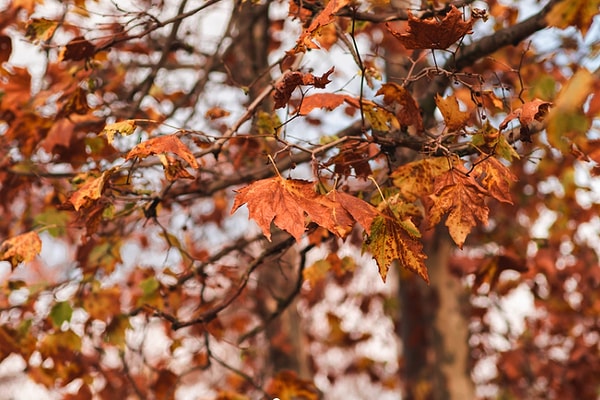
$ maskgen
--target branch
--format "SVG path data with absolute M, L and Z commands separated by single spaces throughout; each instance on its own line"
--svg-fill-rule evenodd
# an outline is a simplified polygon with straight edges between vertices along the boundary
M 512 26 L 496 31 L 496 32 L 460 49 L 459 55 L 450 59 L 443 67 L 444 70 L 457 72 L 475 63 L 476 61 L 485 57 L 508 45 L 516 45 L 529 36 L 547 27 L 546 16 L 555 4 L 562 0 L 550 0 L 545 7 L 536 14 L 525 20 Z M 426 95 L 421 102 L 421 107 L 426 116 L 433 115 L 436 105 L 434 99 L 436 94 L 441 94 L 449 86 L 450 78 L 446 73 L 438 76 L 432 82 Z

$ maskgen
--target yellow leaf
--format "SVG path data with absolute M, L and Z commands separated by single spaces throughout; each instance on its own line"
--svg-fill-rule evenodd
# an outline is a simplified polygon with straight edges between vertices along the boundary
M 26 37 L 33 41 L 47 41 L 52 37 L 58 26 L 58 22 L 50 20 L 43 18 L 34 18 L 27 23 L 26 32 Z
M 546 19 L 549 25 L 564 29 L 572 25 L 573 25 L 580 29 L 583 36 L 585 36 L 591 25 L 594 17 L 598 14 L 598 10 L 600 7 L 600 0 L 565 0 L 557 3 L 550 11 L 547 15 Z
M 422 245 L 419 239 L 420 233 L 410 219 L 400 221 L 388 207 L 384 212 L 385 216 L 379 216 L 374 220 L 371 231 L 366 246 L 376 260 L 381 278 L 385 282 L 389 268 L 394 260 L 398 260 L 401 266 L 409 270 L 418 274 L 425 282 L 429 283 L 429 279 L 426 267 L 424 263 L 426 257 L 422 249 Z
M 0 261 L 9 261 L 13 269 L 20 263 L 32 261 L 41 251 L 42 243 L 37 232 L 31 231 L 6 240 L 0 245 Z
M 114 123 L 106 125 L 100 134 L 106 136 L 109 143 L 112 144 L 114 140 L 114 135 L 118 134 L 126 136 L 131 135 L 135 130 L 137 126 L 135 120 L 125 120 L 123 121 Z
M 585 135 L 591 124 L 590 118 L 586 116 L 583 110 L 583 106 L 587 99 L 595 90 L 595 82 L 596 78 L 586 69 L 583 68 L 576 72 L 562 89 L 555 100 L 555 106 L 550 111 L 547 117 L 547 128 L 548 140 L 551 145 L 566 153 L 570 151 L 572 142 L 585 146 L 586 139 Z
M 455 131 L 465 127 L 465 125 L 468 120 L 470 116 L 468 112 L 461 111 L 457 100 L 455 96 L 450 96 L 444 99 L 440 95 L 436 95 L 435 101 L 443 116 L 446 125 L 449 131 Z
M 435 178 L 450 169 L 451 165 L 451 161 L 443 156 L 436 158 L 428 158 L 404 164 L 395 170 L 391 175 L 394 184 L 399 190 L 399 195 L 404 201 L 413 202 L 419 198 L 427 196 L 433 192 L 433 183 Z

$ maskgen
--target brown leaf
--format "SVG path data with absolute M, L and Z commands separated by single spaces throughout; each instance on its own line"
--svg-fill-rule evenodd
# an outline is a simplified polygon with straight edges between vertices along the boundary
M 418 274 L 425 282 L 429 283 L 429 279 L 426 267 L 424 261 L 427 258 L 422 249 L 422 244 L 419 239 L 420 233 L 410 219 L 400 221 L 388 207 L 384 211 L 384 215 L 376 217 L 372 225 L 371 231 L 366 246 L 376 260 L 381 278 L 385 282 L 389 268 L 394 260 L 398 260 L 401 266 L 409 270 Z
M 472 176 L 468 176 L 463 167 L 456 166 L 455 168 L 444 173 L 435 180 L 434 187 L 434 193 L 427 198 L 427 207 L 431 228 L 439 223 L 447 213 L 445 225 L 449 228 L 450 234 L 456 244 L 461 248 L 472 228 L 477 225 L 477 220 L 487 225 L 489 210 L 485 203 L 485 198 L 489 193 L 476 182 Z
M 8 61 L 11 55 L 12 51 L 12 42 L 10 37 L 5 35 L 0 35 L 0 67 L 3 63 Z
M 476 175 L 476 179 L 482 187 L 486 189 L 490 195 L 499 201 L 504 202 L 509 204 L 513 204 L 510 192 L 510 186 L 512 182 L 517 181 L 517 177 L 503 164 L 496 157 L 487 157 L 477 163 L 473 171 Z
M 458 102 L 455 96 L 450 96 L 446 98 L 442 98 L 438 93 L 435 98 L 436 104 L 443 116 L 446 125 L 449 131 L 457 131 L 464 127 L 470 116 L 468 112 L 460 111 Z
M 331 158 L 327 163 L 327 165 L 335 164 L 334 169 L 335 173 L 346 177 L 351 174 L 351 169 L 354 169 L 356 176 L 366 179 L 368 176 L 372 175 L 372 171 L 369 162 L 372 157 L 375 157 L 379 149 L 376 145 L 368 143 L 356 141 L 347 141 L 341 147 L 340 145 L 339 153 Z
M 187 146 L 175 135 L 166 135 L 147 140 L 135 146 L 126 156 L 126 160 L 129 160 L 135 157 L 144 158 L 151 155 L 163 154 L 168 153 L 172 153 L 180 157 L 188 163 L 192 168 L 196 169 L 198 168 L 198 164 L 193 154 Z
M 304 73 L 297 71 L 288 71 L 280 81 L 275 86 L 273 96 L 275 104 L 274 103 L 274 108 L 284 108 L 288 103 L 294 90 L 301 85 L 306 85 L 313 86 L 317 88 L 324 88 L 330 82 L 328 78 L 334 72 L 334 68 L 332 67 L 320 77 L 316 77 L 310 73 Z
M 420 133 L 423 129 L 423 123 L 419 106 L 409 91 L 405 88 L 395 83 L 384 83 L 377 92 L 376 96 L 382 95 L 384 96 L 383 100 L 386 105 L 393 105 L 395 108 L 395 114 L 400 124 L 404 126 L 415 126 Z
M 96 50 L 95 46 L 88 41 L 83 37 L 78 37 L 71 40 L 62 50 L 59 56 L 59 60 L 64 61 L 72 60 L 77 61 L 85 60 L 90 58 L 94 55 Z
M 41 251 L 42 243 L 37 232 L 32 231 L 13 237 L 4 241 L 0 246 L 0 261 L 8 261 L 11 265 L 12 269 L 16 268 L 19 263 L 32 261 Z
M 174 181 L 180 179 L 194 179 L 195 177 L 185 169 L 180 160 L 176 159 L 165 154 L 158 154 L 159 159 L 163 165 L 165 176 L 169 181 Z
M 388 30 L 408 49 L 446 49 L 458 40 L 467 34 L 471 33 L 471 29 L 473 24 L 473 20 L 464 21 L 462 12 L 452 5 L 451 9 L 441 21 L 435 18 L 420 19 L 413 16 L 409 9 L 408 14 L 408 26 L 405 34 L 395 31 L 387 25 Z

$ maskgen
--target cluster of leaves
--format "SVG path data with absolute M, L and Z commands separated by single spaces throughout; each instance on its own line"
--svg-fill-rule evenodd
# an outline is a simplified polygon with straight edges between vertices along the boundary
M 359 274 L 353 257 L 339 257 L 342 242 L 372 255 L 384 283 L 394 263 L 430 283 L 425 246 L 437 226 L 444 225 L 458 249 L 472 250 L 453 258 L 454 272 L 474 276 L 473 295 L 504 296 L 522 283 L 529 287 L 553 321 L 531 318 L 527 337 L 513 338 L 517 347 L 499 356 L 499 372 L 493 383 L 519 397 L 533 397 L 550 388 L 557 397 L 584 395 L 575 387 L 586 378 L 590 395 L 600 384 L 591 376 L 568 375 L 569 386 L 560 385 L 561 369 L 591 364 L 590 375 L 598 371 L 600 357 L 585 351 L 598 341 L 586 334 L 598 323 L 600 298 L 590 295 L 599 286 L 597 257 L 578 229 L 597 215 L 597 202 L 586 204 L 579 193 L 587 187 L 576 180 L 576 165 L 596 177 L 600 160 L 599 141 L 591 138 L 600 111 L 599 76 L 576 63 L 566 66 L 537 55 L 530 44 L 507 48 L 546 26 L 575 27 L 585 36 L 598 10 L 598 1 L 551 1 L 532 18 L 516 24 L 517 10 L 491 0 L 488 11 L 438 1 L 430 10 L 405 12 L 384 1 L 358 3 L 344 0 L 271 2 L 288 7 L 288 15 L 274 20 L 270 2 L 236 2 L 230 13 L 215 9 L 218 1 L 173 5 L 139 0 L 138 12 L 114 7 L 108 2 L 65 1 L 56 16 L 38 14 L 43 1 L 10 1 L 0 16 L 0 145 L 9 150 L 0 158 L 1 258 L 10 267 L 0 293 L 2 359 L 17 353 L 27 362 L 30 377 L 72 398 L 174 398 L 178 389 L 216 369 L 228 379 L 207 386 L 218 399 L 266 397 L 318 399 L 320 394 L 312 381 L 275 365 L 274 349 L 293 359 L 297 354 L 272 326 L 300 296 L 314 306 L 329 284 L 344 284 Z M 328 65 L 322 74 L 312 72 L 306 53 L 332 53 L 339 45 L 354 59 L 359 78 L 343 83 L 344 64 Z M 370 334 L 352 337 L 335 314 L 328 314 L 329 346 L 351 346 L 371 339 Z M 541 363 L 535 336 L 570 337 L 573 342 L 560 350 L 568 355 Z M 190 29 L 222 14 L 232 19 L 214 46 Z M 380 82 L 385 54 L 404 54 L 408 67 L 396 82 Z M 313 144 L 302 135 L 305 129 L 331 129 L 328 118 L 342 111 L 348 127 Z M 542 250 L 532 228 L 544 208 L 558 214 Z M 44 63 L 40 76 L 14 62 L 21 41 Z M 476 352 L 482 357 L 498 352 L 486 338 L 494 332 L 479 318 Z M 53 245 L 67 247 L 66 268 L 52 269 L 37 254 L 54 254 Z M 347 369 L 386 382 L 371 359 L 362 359 Z M 144 343 L 162 335 L 168 344 L 158 356 Z M 248 349 L 235 363 L 227 358 L 230 342 Z M 307 256 L 315 246 L 328 255 L 308 267 Z M 263 234 L 246 225 L 238 210 L 244 206 Z M 508 283 L 499 275 L 509 269 L 524 273 Z M 494 21 L 496 25 L 488 38 L 476 34 Z M 297 29 L 291 45 L 279 39 Z M 360 50 L 357 39 L 365 39 L 373 48 Z M 517 379 L 525 368 L 532 368 L 526 381 Z M 369 312 L 373 298 L 366 298 L 362 311 Z M 237 105 L 231 101 L 241 94 L 248 96 Z M 271 349 L 261 348 L 265 336 Z

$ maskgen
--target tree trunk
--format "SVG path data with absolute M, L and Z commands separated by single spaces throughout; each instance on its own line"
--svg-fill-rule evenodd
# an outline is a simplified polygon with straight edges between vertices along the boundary
M 399 294 L 401 300 L 400 335 L 403 343 L 404 367 L 406 386 L 406 398 L 410 400 L 459 400 L 475 398 L 474 386 L 470 377 L 468 340 L 469 336 L 467 312 L 468 306 L 468 296 L 459 279 L 451 274 L 449 268 L 449 260 L 454 247 L 445 228 L 441 227 L 436 229 L 431 238 L 426 244 L 427 265 L 431 283 L 429 287 L 413 274 L 401 274 Z

